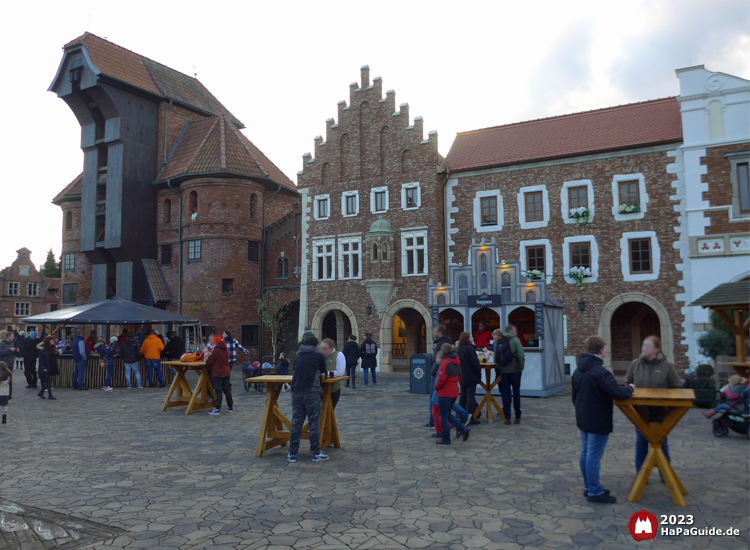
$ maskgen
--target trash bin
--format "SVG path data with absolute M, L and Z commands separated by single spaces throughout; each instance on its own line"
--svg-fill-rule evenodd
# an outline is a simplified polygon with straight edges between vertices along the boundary
M 430 374 L 432 359 L 432 354 L 415 354 L 410 357 L 410 393 L 421 394 L 429 394 L 430 390 Z

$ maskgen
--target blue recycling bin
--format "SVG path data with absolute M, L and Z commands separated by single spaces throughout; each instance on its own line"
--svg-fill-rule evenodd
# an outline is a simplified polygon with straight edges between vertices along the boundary
M 419 394 L 430 394 L 430 374 L 432 359 L 432 354 L 415 354 L 410 357 L 410 393 Z

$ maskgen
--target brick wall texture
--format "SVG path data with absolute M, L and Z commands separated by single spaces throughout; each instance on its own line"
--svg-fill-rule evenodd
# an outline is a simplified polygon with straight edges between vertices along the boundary
M 711 207 L 732 205 L 733 190 L 730 178 L 731 163 L 724 155 L 729 152 L 738 151 L 747 151 L 750 146 L 750 142 L 728 146 L 707 148 L 705 156 L 702 160 L 702 164 L 706 166 L 707 173 L 702 176 L 702 182 L 708 184 L 708 189 L 703 194 L 703 199 L 708 201 Z M 729 211 L 724 210 L 705 212 L 704 216 L 710 219 L 710 224 L 705 231 L 705 235 L 714 235 L 728 233 L 746 232 L 750 231 L 750 221 L 736 222 L 730 222 Z

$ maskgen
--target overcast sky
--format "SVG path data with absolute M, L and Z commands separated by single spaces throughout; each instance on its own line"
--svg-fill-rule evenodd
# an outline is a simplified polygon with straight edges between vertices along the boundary
M 5 180 L 1 215 L 4 238 L 0 250 L 0 268 L 10 265 L 18 248 L 28 246 L 35 264 L 42 264 L 50 246 L 58 255 L 61 248 L 61 212 L 50 200 L 83 169 L 79 125 L 67 105 L 47 90 L 60 62 L 63 44 L 88 31 L 201 80 L 224 105 L 247 126 L 245 134 L 295 182 L 303 153 L 313 150 L 313 137 L 325 134 L 325 119 L 336 116 L 338 100 L 348 100 L 348 84 L 359 79 L 359 66 L 369 64 L 372 77 L 382 76 L 384 90 L 395 89 L 397 103 L 409 102 L 411 116 L 423 116 L 425 131 L 438 130 L 440 153 L 447 154 L 456 132 L 460 131 L 680 94 L 674 69 L 703 63 L 707 69 L 750 78 L 750 3 L 746 0 L 593 1 L 477 2 L 403 1 L 357 2 L 265 2 L 163 2 L 119 2 L 17 2 L 3 7 L 3 35 L 6 49 L 0 98 L 5 111 L 0 151 Z

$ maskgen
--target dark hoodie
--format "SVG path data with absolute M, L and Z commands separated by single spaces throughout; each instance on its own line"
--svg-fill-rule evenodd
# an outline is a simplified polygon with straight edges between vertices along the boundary
M 438 372 L 435 386 L 435 390 L 438 397 L 458 398 L 459 393 L 459 383 L 461 379 L 461 374 L 460 361 L 456 353 L 452 353 L 445 357 L 440 366 Z
M 215 346 L 206 363 L 210 370 L 211 377 L 221 377 L 230 376 L 231 372 L 229 364 L 229 353 L 225 340 L 220 340 Z
M 577 427 L 584 432 L 602 435 L 610 434 L 613 430 L 613 399 L 619 400 L 628 399 L 633 393 L 633 387 L 619 385 L 612 374 L 603 365 L 603 359 L 598 355 L 584 353 L 579 356 L 577 368 L 572 377 L 572 399 L 575 406 Z
M 326 375 L 326 356 L 314 346 L 302 345 L 299 349 L 295 357 L 294 364 L 293 378 L 291 386 L 292 392 L 299 392 L 322 393 L 321 374 Z
M 363 370 L 369 368 L 374 370 L 377 366 L 377 344 L 371 338 L 367 338 L 362 343 L 360 350 L 360 356 L 362 360 L 361 367 Z
M 461 372 L 461 387 L 476 387 L 481 381 L 481 366 L 476 351 L 476 347 L 468 342 L 463 342 L 458 350 L 458 355 L 460 360 Z
M 434 362 L 434 358 L 437 353 L 441 348 L 444 343 L 452 344 L 450 337 L 446 335 L 440 336 L 440 338 L 433 340 L 433 366 L 431 370 L 431 377 L 436 377 L 440 365 Z
M 360 348 L 359 344 L 354 340 L 350 340 L 343 346 L 342 352 L 345 357 L 347 366 L 356 366 L 361 355 Z

